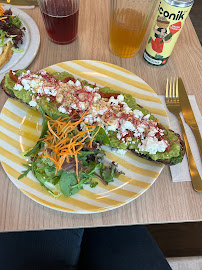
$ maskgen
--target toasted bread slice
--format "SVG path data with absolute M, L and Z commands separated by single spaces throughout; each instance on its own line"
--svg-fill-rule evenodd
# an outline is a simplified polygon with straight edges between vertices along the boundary
M 2 69 L 2 68 L 10 59 L 13 53 L 13 50 L 10 48 L 12 48 L 12 44 L 9 40 L 9 42 L 3 46 L 3 50 L 1 55 L 0 56 L 0 69 Z
M 168 158 L 167 154 L 171 151 L 168 149 L 162 159 L 162 155 L 160 155 L 158 159 L 153 159 L 151 153 L 150 155 L 146 153 L 143 154 L 135 149 L 132 148 L 131 145 L 126 146 L 128 150 L 132 151 L 134 154 L 146 159 L 162 163 L 168 165 L 174 165 L 181 162 L 185 153 L 185 147 L 184 143 L 180 137 L 180 135 L 175 133 L 174 131 L 167 129 L 161 125 L 163 130 L 165 131 L 164 133 L 166 137 L 168 133 L 175 138 L 170 140 L 174 143 L 172 144 L 178 144 L 177 156 L 176 152 L 171 154 Z M 6 77 L 8 81 L 8 78 L 9 74 L 7 74 L 5 78 L 2 80 L 1 85 L 4 91 L 9 97 L 17 99 L 21 102 L 25 103 L 29 106 L 30 105 L 26 102 L 27 101 L 23 102 L 24 95 L 19 99 L 15 96 L 14 91 L 14 87 L 15 83 L 16 82 L 12 81 L 12 85 L 7 88 L 5 84 Z M 107 143 L 103 141 L 104 144 L 108 146 L 112 146 L 114 147 L 111 143 Z M 104 89 L 105 88 L 100 88 L 100 92 L 106 93 Z M 58 105 L 58 103 L 55 105 L 55 103 L 51 103 L 51 107 L 55 106 Z M 112 89 L 110 89 L 110 93 L 117 93 Z M 142 106 L 136 105 L 140 108 L 142 108 Z M 35 108 L 31 107 L 33 108 L 31 109 L 37 109 L 37 105 Z M 112 139 L 112 136 L 115 136 L 113 135 L 109 137 Z M 147 110 L 146 114 L 149 113 Z M 163 158 L 166 156 L 167 156 L 165 159 Z M 14 74 L 18 74 L 17 72 Z M 45 112 L 45 108 L 43 108 Z M 127 96 L 128 95 L 124 96 L 127 97 Z M 40 101 L 40 99 L 37 100 Z M 166 140 L 167 137 L 165 139 Z

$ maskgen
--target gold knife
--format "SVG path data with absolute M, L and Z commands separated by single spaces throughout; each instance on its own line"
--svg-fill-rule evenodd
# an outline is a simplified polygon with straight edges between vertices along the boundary
M 186 92 L 183 82 L 181 78 L 178 78 L 179 96 L 180 103 L 183 115 L 184 118 L 186 122 L 190 127 L 196 139 L 198 146 L 201 158 L 202 160 L 202 140 L 198 126 L 192 109 Z
M 1 0 L 0 2 L 5 4 L 18 5 L 33 6 L 38 5 L 38 4 L 37 0 Z

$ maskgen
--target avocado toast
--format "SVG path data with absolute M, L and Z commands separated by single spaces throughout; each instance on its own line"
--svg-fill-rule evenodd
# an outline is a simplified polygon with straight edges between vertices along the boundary
M 34 73 L 24 70 L 7 73 L 2 82 L 2 87 L 7 95 L 20 101 L 38 110 L 42 108 L 43 112 L 49 116 L 54 118 L 74 115 L 75 111 L 80 116 L 85 112 L 87 112 L 80 126 L 81 130 L 85 130 L 86 125 L 100 126 L 99 131 L 95 137 L 95 141 L 102 141 L 105 145 L 125 150 L 129 149 L 135 154 L 147 159 L 166 164 L 174 165 L 182 161 L 184 154 L 184 144 L 179 135 L 173 131 L 167 129 L 147 110 L 136 104 L 136 100 L 130 95 L 118 92 L 108 87 L 99 88 L 95 85 L 91 85 L 86 81 L 77 80 L 70 74 L 66 72 L 59 73 L 57 72 L 50 74 L 42 70 L 38 72 Z

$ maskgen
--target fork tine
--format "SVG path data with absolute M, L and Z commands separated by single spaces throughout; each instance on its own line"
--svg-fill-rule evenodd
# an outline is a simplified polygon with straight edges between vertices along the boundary
M 169 86 L 168 88 L 169 81 L 167 77 L 166 90 L 166 99 L 168 99 L 169 98 L 168 93 Z
M 172 89 L 172 76 L 170 79 L 170 84 L 169 93 L 169 97 L 173 102 Z
M 173 102 L 176 103 L 176 93 L 175 80 L 175 76 L 173 79 L 173 84 L 172 82 L 173 86 Z
M 176 98 L 179 99 L 178 85 L 178 79 L 177 77 L 176 84 Z

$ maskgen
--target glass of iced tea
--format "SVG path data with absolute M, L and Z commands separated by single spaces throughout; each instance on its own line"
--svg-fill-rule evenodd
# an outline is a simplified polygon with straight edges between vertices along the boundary
M 110 21 L 109 42 L 109 46 L 112 53 L 120 57 L 133 57 L 138 51 L 146 31 L 151 17 L 157 2 L 157 0 L 110 0 Z
M 50 40 L 58 44 L 67 44 L 72 42 L 76 39 L 78 31 L 79 4 L 79 0 L 38 0 L 38 2 L 43 19 Z

